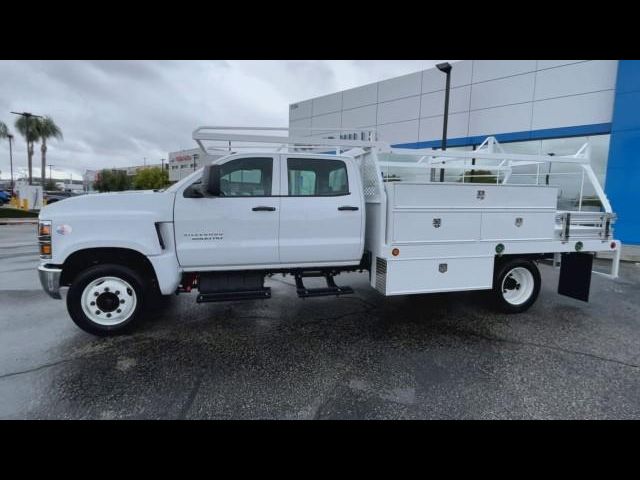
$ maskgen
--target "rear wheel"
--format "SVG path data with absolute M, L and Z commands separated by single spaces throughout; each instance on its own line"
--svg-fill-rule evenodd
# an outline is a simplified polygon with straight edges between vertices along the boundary
M 114 264 L 104 264 L 91 267 L 79 274 L 70 286 L 67 298 L 67 307 L 72 320 L 82 329 L 89 333 L 101 336 L 114 335 L 126 332 L 141 318 L 144 311 L 147 288 L 141 276 L 130 268 Z
M 535 263 L 526 259 L 512 259 L 498 266 L 494 281 L 493 294 L 496 306 L 502 311 L 509 313 L 517 313 L 525 311 L 535 302 L 539 293 L 541 284 L 541 279 L 539 271 Z

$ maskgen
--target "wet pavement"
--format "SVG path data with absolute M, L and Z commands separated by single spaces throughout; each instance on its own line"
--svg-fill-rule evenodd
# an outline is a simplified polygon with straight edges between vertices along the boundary
M 355 296 L 297 299 L 292 277 L 277 276 L 267 281 L 274 298 L 241 303 L 195 304 L 195 294 L 168 297 L 132 335 L 98 339 L 78 329 L 68 317 L 64 301 L 52 300 L 40 289 L 35 269 L 37 262 L 34 226 L 0 226 L 0 418 L 110 419 L 125 418 L 249 419 L 254 418 L 296 419 L 567 418 L 640 418 L 640 265 L 623 263 L 620 280 L 612 281 L 594 274 L 590 304 L 556 295 L 558 271 L 542 264 L 543 288 L 536 304 L 523 315 L 494 314 L 481 292 L 384 298 L 368 287 L 367 275 L 352 274 L 337 276 L 337 283 L 353 286 Z

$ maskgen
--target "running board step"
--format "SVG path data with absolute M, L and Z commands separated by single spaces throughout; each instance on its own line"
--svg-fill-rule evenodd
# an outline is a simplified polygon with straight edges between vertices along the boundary
M 343 287 L 340 287 L 336 285 L 333 279 L 333 275 L 328 274 L 324 275 L 327 284 L 327 288 L 306 288 L 303 283 L 302 278 L 304 276 L 317 276 L 315 275 L 303 275 L 297 274 L 295 277 L 297 293 L 300 298 L 326 296 L 336 296 L 348 294 L 353 294 L 354 292 L 352 288 L 347 286 Z
M 203 293 L 198 295 L 196 300 L 198 303 L 229 301 L 239 300 L 260 299 L 266 299 L 271 298 L 271 287 L 266 287 L 261 289 L 252 290 L 227 291 L 208 293 Z
M 327 296 L 336 296 L 348 294 L 353 294 L 354 292 L 351 287 L 338 287 L 334 288 L 331 288 L 297 289 L 297 293 L 300 298 L 312 297 Z

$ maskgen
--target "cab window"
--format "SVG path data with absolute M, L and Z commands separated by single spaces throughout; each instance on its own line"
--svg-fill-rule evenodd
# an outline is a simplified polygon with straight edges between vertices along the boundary
M 298 158 L 287 158 L 288 182 L 288 192 L 289 196 L 332 196 L 345 195 L 349 194 L 347 171 L 345 162 L 340 160 L 326 159 Z
M 271 196 L 272 184 L 273 158 L 244 158 L 231 161 L 221 165 L 220 176 L 220 188 L 221 196 L 232 197 Z

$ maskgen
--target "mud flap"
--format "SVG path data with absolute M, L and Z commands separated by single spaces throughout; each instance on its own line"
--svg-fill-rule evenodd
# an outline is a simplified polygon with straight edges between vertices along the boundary
M 569 297 L 588 302 L 590 289 L 593 259 L 593 255 L 586 253 L 563 253 L 561 256 L 561 264 L 558 288 L 558 293 Z

